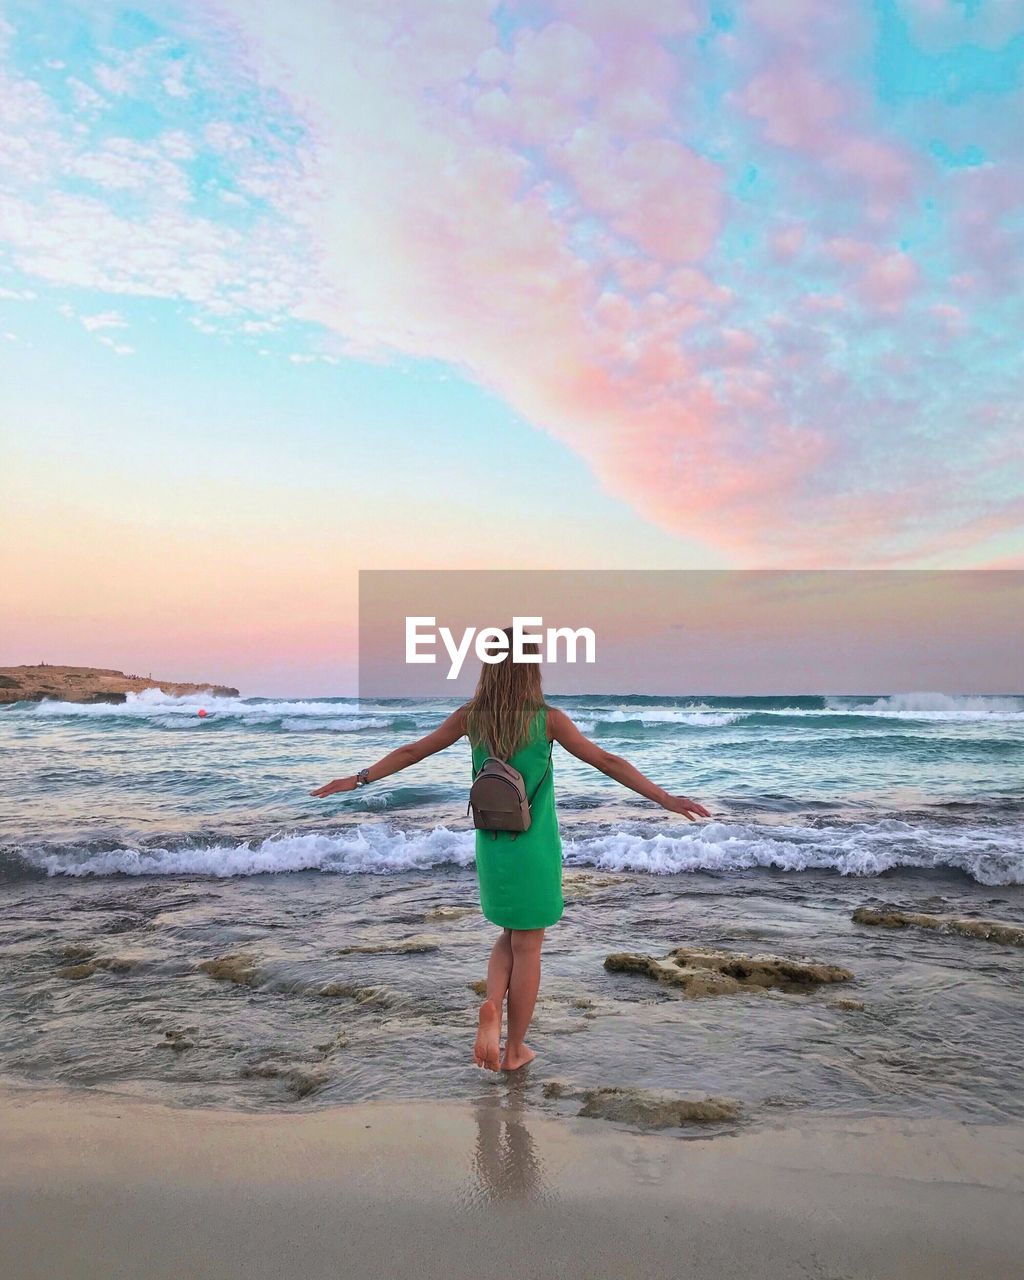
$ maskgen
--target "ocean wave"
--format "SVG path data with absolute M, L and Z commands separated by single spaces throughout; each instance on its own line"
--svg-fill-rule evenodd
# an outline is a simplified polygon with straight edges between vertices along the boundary
M 623 726 L 716 728 L 740 721 L 762 723 L 788 718 L 830 719 L 847 717 L 936 721 L 1024 721 L 1024 695 L 991 696 L 955 695 L 938 692 L 909 692 L 869 698 L 856 695 L 782 698 L 746 697 L 702 699 L 613 697 L 557 700 L 588 729 Z M 17 704 L 6 711 L 41 717 L 144 720 L 165 725 L 196 717 L 201 708 L 208 713 L 207 719 L 235 720 L 254 727 L 276 725 L 286 732 L 334 731 L 348 732 L 362 728 L 409 730 L 442 719 L 452 708 L 433 699 L 420 702 L 362 702 L 357 699 L 272 699 L 221 697 L 199 693 L 174 697 L 157 688 L 128 694 L 123 703 L 76 703 L 56 701 Z
M 687 712 L 672 708 L 658 708 L 649 712 L 620 710 L 603 712 L 593 716 L 581 716 L 576 722 L 581 731 L 595 734 L 619 732 L 664 730 L 669 731 L 677 727 L 700 728 L 714 728 L 727 726 L 745 717 L 744 713 L 707 710 L 695 710 Z
M 221 697 L 206 693 L 169 696 L 157 687 L 137 693 L 129 692 L 122 703 L 82 703 L 48 700 L 31 705 L 36 715 L 43 716 L 116 717 L 179 714 L 195 714 L 199 708 L 204 708 L 212 714 L 229 715 L 337 715 L 359 710 L 358 704 L 332 700 L 278 701 Z
M 830 697 L 825 699 L 827 711 L 835 713 L 886 718 L 930 720 L 971 720 L 984 719 L 1024 721 L 1024 696 L 986 696 L 952 695 L 939 692 L 912 692 L 883 696 L 870 701 L 855 701 L 851 698 Z
M 674 835 L 645 835 L 615 830 L 563 841 L 566 865 L 669 875 L 699 872 L 743 872 L 762 868 L 788 872 L 831 871 L 846 876 L 876 876 L 898 869 L 956 870 L 987 886 L 1024 884 L 1024 856 L 1018 831 L 981 826 L 947 828 L 885 818 L 879 822 L 818 827 L 711 821 Z M 452 865 L 468 868 L 474 857 L 474 832 L 438 827 L 428 831 L 406 831 L 382 824 L 364 824 L 339 833 L 291 834 L 232 845 L 33 851 L 18 854 L 27 874 L 77 877 L 182 875 L 221 878 L 309 871 L 338 874 L 384 874 Z
M 848 724 L 850 719 L 907 720 L 934 722 L 1024 722 L 1024 695 L 990 696 L 951 695 L 939 692 L 899 693 L 870 698 L 854 696 L 829 696 L 818 699 L 793 698 L 791 704 L 783 699 L 748 698 L 714 699 L 712 703 L 700 701 L 633 704 L 630 700 L 609 706 L 588 705 L 577 708 L 581 726 L 592 732 L 611 731 L 621 727 L 658 729 L 674 727 L 716 728 L 738 723 L 750 726 L 809 720 L 819 724 Z
M 129 848 L 94 851 L 71 849 L 59 852 L 23 851 L 19 856 L 27 868 L 51 876 L 192 876 L 225 878 L 309 871 L 329 873 L 391 873 L 449 865 L 465 866 L 474 860 L 473 832 L 455 832 L 443 827 L 427 832 L 406 832 L 383 825 L 367 824 L 338 834 L 291 834 L 232 845 Z
M 646 724 L 725 725 L 736 719 L 742 712 L 709 707 L 702 702 L 681 706 L 657 705 L 648 707 L 622 706 L 609 709 L 597 709 L 593 714 L 600 723 L 640 722 Z
M 128 693 L 123 703 L 78 703 L 50 700 L 32 704 L 18 704 L 19 708 L 41 718 L 75 717 L 93 720 L 143 720 L 165 726 L 197 718 L 199 710 L 206 710 L 208 720 L 234 720 L 253 726 L 279 725 L 287 731 L 296 732 L 324 729 L 347 732 L 364 728 L 390 728 L 422 710 L 405 706 L 383 707 L 345 699 L 280 700 L 221 697 L 200 693 L 177 696 L 166 695 L 161 689 L 149 689 L 138 693 Z
M 873 824 L 812 828 L 776 826 L 767 828 L 745 823 L 708 822 L 677 836 L 642 836 L 614 831 L 581 841 L 566 841 L 566 863 L 612 870 L 672 874 L 695 872 L 740 872 L 763 868 L 789 872 L 834 871 L 845 876 L 877 876 L 896 869 L 958 870 L 985 886 L 1024 884 L 1024 858 L 1018 834 L 984 829 L 937 830 L 889 818 Z
M 350 716 L 345 718 L 316 716 L 307 718 L 291 717 L 281 717 L 280 728 L 285 732 L 300 733 L 321 732 L 350 733 L 376 729 L 397 729 L 395 722 L 381 717 L 369 716 Z

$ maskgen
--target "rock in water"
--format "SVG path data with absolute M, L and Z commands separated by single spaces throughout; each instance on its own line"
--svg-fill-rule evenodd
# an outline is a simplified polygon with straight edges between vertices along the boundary
M 855 923 L 891 929 L 914 927 L 924 928 L 1005 945 L 1024 947 L 1024 927 L 1010 925 L 994 921 L 980 921 L 962 918 L 904 911 L 893 908 L 882 908 L 860 907 L 853 912 L 852 919 Z
M 611 972 L 640 973 L 680 990 L 687 996 L 693 998 L 735 993 L 746 990 L 762 991 L 769 988 L 792 991 L 819 985 L 850 981 L 854 976 L 851 971 L 838 966 L 766 955 L 749 955 L 697 947 L 679 947 L 662 958 L 630 953 L 616 953 L 605 958 L 604 967 Z
M 241 953 L 233 953 L 198 963 L 198 969 L 215 979 L 250 986 L 254 985 L 257 968 L 255 957 Z
M 366 985 L 337 980 L 332 980 L 319 987 L 316 992 L 320 997 L 335 998 L 350 998 L 360 1005 L 366 1005 L 384 1009 L 399 1007 L 403 1001 L 397 994 L 380 985 Z
M 415 937 L 391 942 L 355 944 L 335 949 L 335 955 L 391 953 L 396 954 L 422 954 L 437 951 L 440 943 L 432 937 Z
M 474 913 L 476 908 L 470 906 L 440 905 L 425 912 L 422 918 L 426 921 L 452 921 Z
M 301 1063 L 280 1063 L 266 1062 L 244 1066 L 239 1073 L 244 1078 L 281 1079 L 296 1099 L 300 1099 L 320 1088 L 329 1078 L 328 1071 Z
M 84 960 L 80 963 L 65 966 L 57 970 L 59 976 L 74 981 L 82 980 L 102 971 L 118 974 L 123 974 L 131 971 L 138 964 L 137 960 L 131 957 L 107 956 L 100 956 Z
M 604 1087 L 589 1089 L 577 1089 L 553 1080 L 544 1086 L 544 1097 L 556 1099 L 578 1099 L 583 1103 L 577 1113 L 579 1117 L 604 1119 L 648 1129 L 654 1129 L 734 1122 L 742 1116 L 742 1105 L 734 1099 L 715 1097 L 691 1099 L 630 1088 Z

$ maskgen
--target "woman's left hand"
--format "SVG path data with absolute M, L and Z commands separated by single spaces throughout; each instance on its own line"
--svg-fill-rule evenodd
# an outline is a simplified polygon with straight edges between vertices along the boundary
M 339 792 L 353 791 L 357 785 L 354 775 L 350 777 L 335 779 L 323 786 L 308 793 L 314 797 L 323 798 Z

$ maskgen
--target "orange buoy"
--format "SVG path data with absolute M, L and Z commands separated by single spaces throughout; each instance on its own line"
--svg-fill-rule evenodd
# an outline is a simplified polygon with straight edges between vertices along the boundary
M 201 718 L 205 718 L 208 714 L 205 709 L 198 709 L 197 715 Z

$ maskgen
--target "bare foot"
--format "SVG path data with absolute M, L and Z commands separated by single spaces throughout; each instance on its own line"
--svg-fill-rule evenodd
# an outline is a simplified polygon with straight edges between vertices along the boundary
M 501 1069 L 508 1071 L 517 1070 L 532 1061 L 536 1056 L 536 1052 L 530 1048 L 525 1043 L 513 1049 L 507 1046 L 501 1060 Z
M 493 1000 L 487 999 L 480 1005 L 478 1019 L 478 1029 L 473 1052 L 473 1058 L 476 1065 L 496 1072 L 499 1068 L 500 1038 L 501 1019 L 498 1009 Z

